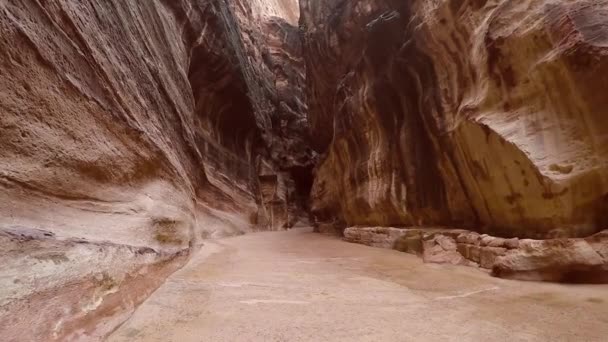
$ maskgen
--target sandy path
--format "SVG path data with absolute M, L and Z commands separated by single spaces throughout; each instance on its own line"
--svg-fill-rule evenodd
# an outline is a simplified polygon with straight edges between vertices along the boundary
M 493 278 L 481 271 L 470 268 L 422 264 L 419 258 L 403 253 L 346 243 L 337 239 L 311 233 L 309 229 L 297 229 L 287 232 L 260 233 L 208 242 L 186 267 L 176 273 L 137 310 L 134 316 L 109 337 L 108 341 L 322 341 L 608 341 L 608 286 L 577 286 L 509 281 Z

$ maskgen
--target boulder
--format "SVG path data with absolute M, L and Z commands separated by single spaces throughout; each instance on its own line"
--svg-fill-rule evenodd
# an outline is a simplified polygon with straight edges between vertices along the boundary
M 497 277 L 513 279 L 560 282 L 577 283 L 608 283 L 608 259 L 605 253 L 608 249 L 608 239 L 602 236 L 597 238 L 583 239 L 522 240 L 520 242 L 519 248 L 512 250 L 507 254 L 497 259 L 492 268 L 492 274 Z

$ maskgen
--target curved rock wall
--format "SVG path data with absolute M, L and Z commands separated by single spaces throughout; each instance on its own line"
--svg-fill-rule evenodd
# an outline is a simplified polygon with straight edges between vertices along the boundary
M 0 3 L 0 265 L 0 335 L 6 340 L 51 340 L 101 338 L 118 324 L 207 238 L 244 233 L 256 229 L 281 229 L 291 226 L 305 213 L 311 188 L 311 209 L 322 231 L 327 227 L 366 226 L 451 226 L 506 237 L 552 238 L 588 236 L 608 226 L 608 114 L 604 90 L 608 85 L 608 2 L 600 0 L 569 1 L 443 0 L 347 0 L 325 1 L 297 0 L 117 0 L 57 1 L 13 0 Z M 584 252 L 604 250 L 597 235 L 588 241 L 532 243 L 519 255 L 500 260 L 498 273 L 529 277 L 525 262 L 539 250 L 594 245 Z M 457 258 L 457 242 L 438 236 L 428 243 L 433 258 L 440 259 L 442 250 Z M 540 258 L 547 272 L 558 266 Z M 598 260 L 586 271 L 606 268 Z
M 608 202 L 608 125 L 604 89 L 608 83 L 607 24 L 608 2 L 595 0 L 577 1 L 427 1 L 368 0 L 323 2 L 301 0 L 301 23 L 304 32 L 304 54 L 307 64 L 307 91 L 311 129 L 315 137 L 315 148 L 324 155 L 316 171 L 312 195 L 313 211 L 320 221 L 334 221 L 340 226 L 378 226 L 445 225 L 471 228 L 494 235 L 538 238 L 587 236 L 606 227 L 605 214 Z
M 295 202 L 297 189 L 290 169 L 295 165 L 310 165 L 305 139 L 302 101 L 303 63 L 290 53 L 299 49 L 299 40 L 293 38 L 297 16 L 297 2 L 152 0 L 130 1 L 48 1 L 19 0 L 0 3 L 0 217 L 0 332 L 5 341 L 98 338 L 112 329 L 173 270 L 186 260 L 190 250 L 204 238 L 238 234 L 257 229 L 280 229 L 293 223 L 302 210 Z M 281 139 L 299 147 L 302 158 L 295 163 L 270 152 Z M 287 110 L 291 116 L 281 137 L 281 114 Z M 274 176 L 268 199 L 266 175 Z

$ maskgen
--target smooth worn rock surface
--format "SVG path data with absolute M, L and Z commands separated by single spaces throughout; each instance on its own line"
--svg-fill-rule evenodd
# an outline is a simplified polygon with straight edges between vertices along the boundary
M 496 236 L 530 238 L 585 237 L 607 227 L 605 211 L 608 204 L 608 98 L 603 94 L 608 82 L 608 2 L 602 0 L 440 1 L 421 0 L 411 1 L 389 0 L 329 1 L 301 0 L 301 25 L 304 31 L 304 54 L 307 65 L 307 91 L 311 129 L 315 148 L 322 154 L 311 197 L 313 213 L 321 220 L 341 219 L 348 225 L 377 226 L 440 225 L 468 227 Z
M 580 285 L 576 286 L 510 281 L 490 277 L 474 269 L 448 265 L 425 265 L 415 256 L 390 250 L 371 248 L 312 233 L 310 229 L 296 229 L 288 232 L 260 233 L 212 241 L 184 268 L 176 273 L 136 311 L 132 318 L 109 337 L 109 341 L 375 341 L 604 341 L 608 331 L 607 286 Z
M 17 0 L 0 2 L 0 218 L 0 336 L 2 340 L 60 340 L 98 337 L 121 322 L 166 276 L 182 265 L 204 238 L 241 234 L 255 230 L 279 230 L 294 224 L 302 216 L 313 154 L 307 147 L 302 85 L 304 73 L 296 27 L 298 11 L 297 1 L 244 1 L 134 0 L 45 1 Z
M 577 283 L 608 283 L 608 236 L 604 233 L 600 233 L 585 239 L 558 239 L 537 241 L 533 240 L 521 240 L 518 248 L 496 259 L 492 266 L 492 274 L 504 278 L 524 280 L 536 280 Z
M 0 338 L 5 341 L 98 340 L 128 318 L 135 308 L 140 304 L 159 286 L 164 282 L 165 278 L 186 262 L 188 254 L 184 252 L 177 253 L 159 252 L 147 247 L 137 247 L 104 242 L 92 242 L 79 239 L 56 240 L 49 231 L 29 231 L 22 229 L 18 231 L 0 232 L 0 243 L 4 252 L 0 254 L 2 291 L 3 295 L 0 299 Z
M 503 278 L 588 283 L 608 283 L 608 236 L 608 195 L 608 2 L 604 0 L 357 0 L 2 0 L 0 12 L 0 341 L 98 340 L 123 322 L 167 277 L 201 251 L 168 288 L 176 302 L 148 311 L 170 319 L 174 327 L 186 321 L 183 331 L 156 331 L 164 322 L 145 333 L 123 331 L 115 336 L 196 336 L 233 340 L 244 334 L 254 339 L 346 339 L 445 338 L 438 325 L 466 339 L 488 339 L 492 327 L 518 326 L 517 339 L 561 338 L 587 340 L 604 331 L 590 322 L 582 334 L 520 325 L 565 310 L 523 308 L 530 298 L 520 299 L 507 310 L 517 288 L 529 294 L 530 285 L 511 285 L 513 295 L 460 308 L 446 324 L 436 300 L 465 298 L 494 288 L 471 289 L 473 284 L 500 284 L 469 269 L 429 268 L 428 276 L 405 261 L 396 282 L 381 274 L 385 261 L 366 259 L 369 252 L 397 267 L 388 251 L 376 252 L 309 234 L 293 233 L 209 243 L 204 241 L 259 231 L 288 229 L 299 223 L 314 226 L 315 231 L 344 237 L 349 241 L 408 252 L 430 263 L 477 266 Z M 211 287 L 240 275 L 256 284 L 269 277 L 286 298 L 236 298 L 222 291 L 219 299 L 205 296 Z M 493 317 L 489 303 L 510 315 L 495 322 L 463 322 L 474 311 Z M 552 288 L 569 310 L 577 294 L 570 287 Z M 600 300 L 591 296 L 586 308 L 595 314 Z M 222 318 L 231 319 L 232 330 L 218 330 Z M 319 327 L 327 318 L 344 317 L 335 325 Z M 196 300 L 209 300 L 193 311 L 185 307 Z M 250 290 L 248 283 L 220 287 Z M 276 310 L 255 316 L 265 304 Z M 361 251 L 361 260 L 342 256 Z M 202 260 L 207 252 L 218 266 Z M 337 255 L 309 262 L 311 256 Z M 391 317 L 372 325 L 372 317 Z M 433 294 L 423 289 L 445 286 Z M 411 317 L 426 308 L 427 315 Z M 305 311 L 289 311 L 296 304 Z

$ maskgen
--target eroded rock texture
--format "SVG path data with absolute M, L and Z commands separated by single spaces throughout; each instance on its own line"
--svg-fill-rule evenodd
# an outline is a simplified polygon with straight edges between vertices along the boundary
M 220 6 L 225 22 L 234 24 L 229 31 L 234 39 L 241 42 L 236 52 L 248 90 L 256 117 L 255 125 L 259 128 L 260 136 L 267 153 L 257 160 L 256 164 L 261 186 L 267 190 L 262 191 L 263 212 L 258 215 L 258 223 L 270 221 L 273 227 L 291 226 L 295 218 L 303 214 L 302 209 L 307 206 L 308 194 L 312 185 L 312 169 L 315 159 L 315 154 L 309 146 L 308 127 L 304 90 L 305 67 L 302 55 L 301 41 L 297 25 L 299 10 L 296 0 L 260 0 L 256 1 L 229 2 Z
M 10 0 L 0 2 L 0 218 L 0 335 L 4 341 L 99 338 L 112 329 L 174 269 L 187 259 L 190 250 L 203 238 L 245 233 L 253 229 L 281 229 L 294 223 L 302 211 L 298 182 L 310 183 L 310 172 L 294 177 L 300 169 L 310 171 L 312 152 L 307 146 L 302 89 L 304 73 L 296 25 L 298 12 L 297 1 L 254 1 L 122 0 L 57 1 Z
M 608 283 L 608 231 L 603 231 L 586 238 L 569 238 L 537 240 L 512 238 L 507 239 L 460 229 L 451 229 L 435 227 L 398 228 L 390 227 L 350 227 L 344 230 L 344 240 L 375 247 L 391 249 L 421 256 L 424 262 L 478 267 L 492 271 L 492 275 L 510 279 L 576 283 Z
M 608 196 L 608 100 L 604 90 L 608 85 L 608 2 L 600 0 L 570 1 L 546 0 L 496 1 L 423 0 L 409 1 L 389 0 L 333 1 L 301 0 L 301 26 L 303 30 L 310 123 L 316 150 L 323 154 L 317 170 L 312 194 L 313 212 L 319 221 L 332 222 L 338 227 L 361 225 L 375 226 L 443 225 L 469 228 L 499 236 L 539 238 L 588 236 L 606 227 Z
M 245 233 L 257 229 L 285 229 L 304 216 L 312 187 L 311 209 L 319 231 L 341 230 L 348 226 L 380 226 L 372 229 L 353 227 L 346 234 L 351 241 L 390 246 L 396 238 L 400 249 L 421 254 L 426 261 L 479 265 L 500 276 L 521 279 L 564 280 L 606 273 L 606 234 L 593 235 L 608 226 L 608 98 L 603 94 L 608 85 L 608 2 L 600 0 L 569 1 L 565 0 L 357 0 L 267 0 L 105 0 L 63 1 L 12 0 L 0 2 L 0 265 L 0 335 L 5 341 L 103 338 L 206 238 Z M 442 227 L 401 231 L 393 226 Z

